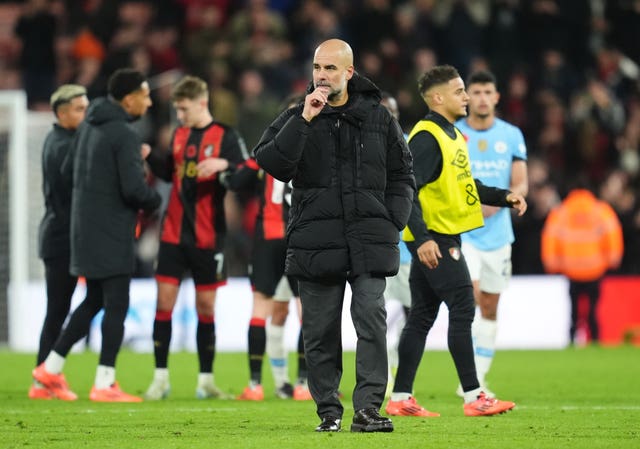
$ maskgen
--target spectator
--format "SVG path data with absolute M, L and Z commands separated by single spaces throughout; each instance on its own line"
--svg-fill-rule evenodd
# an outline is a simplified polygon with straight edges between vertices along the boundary
M 22 73 L 23 86 L 27 94 L 29 107 L 33 109 L 41 109 L 48 108 L 48 100 L 55 87 L 56 79 L 56 60 L 54 46 L 56 31 L 56 20 L 49 10 L 49 0 L 28 0 L 24 8 L 24 12 L 16 24 L 15 33 L 20 39 L 22 43 L 20 62 Z
M 472 2 L 453 0 L 440 0 L 434 4 L 432 16 L 438 31 L 436 43 L 439 57 L 460 68 L 463 73 L 468 73 L 470 69 L 470 64 L 473 59 L 484 54 L 486 34 L 490 18 L 491 9 L 489 0 L 476 0 Z M 464 45 L 459 44 L 464 41 Z
M 255 147 L 260 139 L 263 131 L 269 124 L 274 116 L 281 110 L 279 103 L 266 88 L 262 74 L 258 70 L 252 69 L 246 69 L 239 74 L 238 79 L 238 91 L 239 95 L 238 114 L 238 130 L 245 139 L 249 148 Z
M 617 271 L 619 274 L 636 275 L 640 272 L 640 214 L 637 190 L 631 185 L 629 175 L 621 170 L 612 170 L 607 176 L 601 185 L 599 191 L 600 199 L 612 206 L 615 211 L 622 226 L 624 238 L 624 255 L 620 266 Z

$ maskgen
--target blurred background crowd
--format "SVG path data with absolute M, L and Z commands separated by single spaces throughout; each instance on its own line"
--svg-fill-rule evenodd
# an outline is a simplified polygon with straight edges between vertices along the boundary
M 456 66 L 464 78 L 475 69 L 488 68 L 497 75 L 501 97 L 498 115 L 522 129 L 529 151 L 529 210 L 524 217 L 513 219 L 517 239 L 513 247 L 513 274 L 541 274 L 540 233 L 547 214 L 576 183 L 588 183 L 597 195 L 612 205 L 624 226 L 625 254 L 619 273 L 640 273 L 640 83 L 640 0 L 185 0 L 0 0 L 0 89 L 25 89 L 31 110 L 49 110 L 48 97 L 60 83 L 78 83 L 88 87 L 90 99 L 105 93 L 107 77 L 117 68 L 131 66 L 149 75 L 155 105 L 138 126 L 147 143 L 167 147 L 175 121 L 169 98 L 172 85 L 183 74 L 196 74 L 210 83 L 213 118 L 237 128 L 251 149 L 278 113 L 286 96 L 304 91 L 309 81 L 314 47 L 331 36 L 347 40 L 354 48 L 356 69 L 398 99 L 401 125 L 407 132 L 427 111 L 417 91 L 416 77 L 435 64 L 447 63 Z M 232 275 L 244 275 L 250 246 L 253 201 L 240 196 L 231 199 L 229 251 Z M 142 248 L 140 275 L 151 274 L 152 244 Z M 153 217 L 145 226 L 153 232 L 158 217 Z

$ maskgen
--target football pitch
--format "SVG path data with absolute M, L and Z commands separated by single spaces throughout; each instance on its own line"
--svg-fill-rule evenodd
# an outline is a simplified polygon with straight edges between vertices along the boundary
M 354 379 L 354 353 L 345 354 L 342 389 L 345 408 L 342 433 L 321 434 L 312 431 L 318 423 L 314 403 L 276 399 L 268 366 L 263 369 L 266 400 L 258 403 L 235 401 L 197 400 L 194 395 L 197 370 L 196 354 L 171 354 L 170 361 L 172 391 L 168 400 L 135 404 L 98 404 L 88 400 L 97 361 L 95 353 L 70 354 L 65 370 L 70 386 L 81 398 L 75 402 L 28 400 L 27 395 L 35 355 L 0 351 L 0 448 L 239 448 L 274 449 L 297 448 L 470 448 L 640 448 L 640 347 L 623 346 L 612 348 L 593 347 L 556 351 L 498 351 L 489 379 L 490 386 L 500 397 L 517 403 L 516 409 L 506 414 L 492 417 L 471 418 L 463 416 L 461 399 L 454 395 L 457 382 L 451 358 L 446 351 L 425 352 L 415 385 L 415 396 L 425 408 L 442 413 L 440 418 L 393 417 L 395 432 L 386 434 L 356 434 L 348 432 L 353 412 L 350 400 Z M 152 377 L 152 355 L 123 351 L 118 358 L 117 375 L 123 390 L 142 395 Z M 248 380 L 246 354 L 219 353 L 216 359 L 216 384 L 238 395 Z M 296 365 L 292 356 L 290 366 L 292 373 Z

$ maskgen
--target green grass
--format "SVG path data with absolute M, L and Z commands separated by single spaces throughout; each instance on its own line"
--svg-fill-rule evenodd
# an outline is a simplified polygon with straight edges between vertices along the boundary
M 345 394 L 344 431 L 338 434 L 317 434 L 313 430 L 318 421 L 313 403 L 278 400 L 274 397 L 269 368 L 265 365 L 265 392 L 269 399 L 261 403 L 230 401 L 199 401 L 194 398 L 197 364 L 195 354 L 172 354 L 170 361 L 172 394 L 166 401 L 135 404 L 95 404 L 86 399 L 94 377 L 97 355 L 92 353 L 71 354 L 65 370 L 70 385 L 81 397 L 75 402 L 28 400 L 27 395 L 34 355 L 0 351 L 0 448 L 248 448 L 271 449 L 306 448 L 461 448 L 640 448 L 640 348 L 624 346 L 615 348 L 594 347 L 556 351 L 503 351 L 498 353 L 490 377 L 491 387 L 505 399 L 517 401 L 517 408 L 508 414 L 485 418 L 463 417 L 461 401 L 454 393 L 457 382 L 448 352 L 426 352 L 415 384 L 415 395 L 424 406 L 443 415 L 439 418 L 394 418 L 395 432 L 388 434 L 352 434 L 348 432 L 353 411 L 349 400 L 354 380 L 354 354 L 346 353 L 342 390 Z M 125 391 L 142 394 L 152 377 L 152 355 L 123 351 L 118 358 L 118 378 Z M 245 386 L 248 372 L 245 354 L 220 353 L 216 361 L 216 383 L 236 395 Z

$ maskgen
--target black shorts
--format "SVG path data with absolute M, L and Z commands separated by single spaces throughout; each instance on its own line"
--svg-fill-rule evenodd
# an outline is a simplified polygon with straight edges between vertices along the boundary
M 269 297 L 272 297 L 280 280 L 283 275 L 285 266 L 286 250 L 286 241 L 283 239 L 270 240 L 256 239 L 253 246 L 251 271 L 250 277 L 253 289 Z
M 156 279 L 161 282 L 166 282 L 179 285 L 185 273 L 189 271 L 198 290 L 215 289 L 226 283 L 226 269 L 223 253 L 210 249 L 203 249 L 190 246 L 170 244 L 161 241 L 158 256 L 158 261 L 156 271 Z

